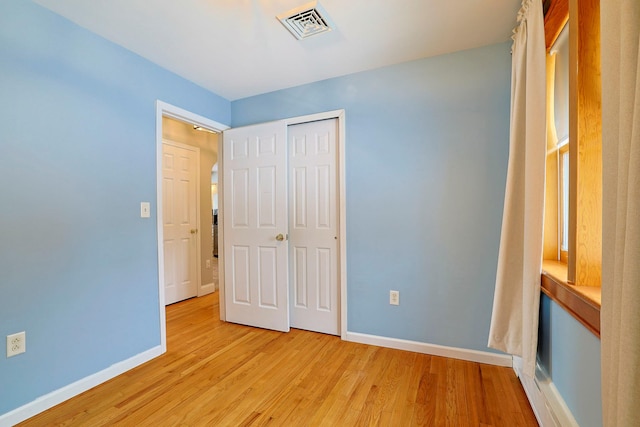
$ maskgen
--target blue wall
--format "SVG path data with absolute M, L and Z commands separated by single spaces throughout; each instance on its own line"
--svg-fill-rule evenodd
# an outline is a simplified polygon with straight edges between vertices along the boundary
M 155 214 L 155 99 L 159 99 L 221 122 L 235 126 L 343 108 L 347 111 L 347 169 L 348 323 L 350 331 L 486 351 L 501 221 L 508 146 L 510 60 L 508 43 L 422 60 L 337 78 L 230 103 L 26 0 L 3 0 L 0 4 L 0 336 L 26 330 L 28 353 L 9 359 L 0 356 L 0 414 L 160 344 L 158 317 L 156 222 L 139 218 L 139 201 L 150 201 Z M 554 304 L 543 299 L 541 323 L 541 358 L 581 426 L 599 418 L 599 343 Z M 401 306 L 388 306 L 388 289 L 401 290 Z M 565 331 L 577 338 L 564 340 Z M 585 380 L 583 367 L 591 372 Z
M 346 185 L 348 305 L 348 331 L 486 351 L 496 269 L 508 155 L 510 80 L 510 44 L 501 44 L 488 47 L 420 60 L 314 83 L 232 102 L 232 125 L 236 126 L 344 108 L 346 112 Z M 399 289 L 401 306 L 389 306 L 389 289 Z
M 151 201 L 154 218 L 156 206 L 155 100 L 159 99 L 224 123 L 229 123 L 231 103 L 99 37 L 30 2 L 21 0 L 2 0 L 0 10 L 0 337 L 26 330 L 27 353 L 9 359 L 0 356 L 0 414 L 160 344 L 158 301 L 156 219 L 139 219 L 140 201 Z
M 538 358 L 541 365 L 546 371 L 574 416 L 581 427 L 594 427 L 602 425 L 601 385 L 601 359 L 600 340 L 583 326 L 563 309 L 545 295 L 541 298 L 540 312 Z

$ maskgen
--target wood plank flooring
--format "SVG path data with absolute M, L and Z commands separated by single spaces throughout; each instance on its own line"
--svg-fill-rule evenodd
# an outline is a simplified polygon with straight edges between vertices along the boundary
M 414 426 L 538 426 L 521 386 L 512 369 L 341 341 L 338 337 L 298 330 L 286 334 L 220 322 L 218 314 L 218 293 L 167 307 L 168 353 L 23 422 L 20 426 L 264 426 Z

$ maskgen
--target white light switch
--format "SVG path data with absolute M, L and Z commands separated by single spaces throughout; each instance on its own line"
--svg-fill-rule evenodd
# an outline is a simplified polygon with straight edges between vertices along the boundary
M 150 218 L 150 202 L 141 202 L 140 209 L 140 214 L 141 218 Z

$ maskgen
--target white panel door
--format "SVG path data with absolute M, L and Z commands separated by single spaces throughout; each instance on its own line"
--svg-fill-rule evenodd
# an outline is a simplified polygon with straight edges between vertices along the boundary
M 336 169 L 337 165 L 337 119 L 331 119 L 289 126 L 288 130 L 289 158 L 290 229 L 291 327 L 332 334 L 339 335 L 338 254 L 338 218 Z
M 286 238 L 288 221 L 287 200 L 287 173 L 286 126 L 282 121 L 228 130 L 223 133 L 223 165 L 224 169 L 223 192 L 225 295 L 226 321 L 282 331 L 289 331 L 288 278 L 288 242 Z
M 196 260 L 197 206 L 196 194 L 198 187 L 197 179 L 198 151 L 194 149 L 163 143 L 163 158 L 162 162 L 163 174 L 162 195 L 163 211 L 165 302 L 168 305 L 197 295 L 197 264 Z

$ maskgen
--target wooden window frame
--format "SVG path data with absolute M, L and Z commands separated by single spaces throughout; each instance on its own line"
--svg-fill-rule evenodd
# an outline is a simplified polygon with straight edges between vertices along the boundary
M 563 156 L 569 153 L 569 144 L 567 144 L 560 146 L 557 151 L 558 155 L 558 250 L 560 263 L 568 264 L 568 240 L 567 243 L 567 250 L 562 246 L 565 226 L 570 230 L 570 222 L 567 214 L 567 220 L 565 223 L 565 211 L 570 211 L 568 202 L 565 206 L 565 185 Z
M 559 240 L 555 252 L 555 260 L 551 260 L 549 248 L 545 247 L 541 290 L 562 307 L 594 334 L 600 337 L 600 309 L 602 212 L 601 107 L 600 45 L 600 0 L 551 0 L 545 18 L 545 41 L 548 52 L 565 26 L 569 22 L 570 41 L 569 128 L 570 181 L 569 198 L 569 247 L 566 263 L 558 262 L 562 257 Z M 559 204 L 555 207 L 558 213 Z

